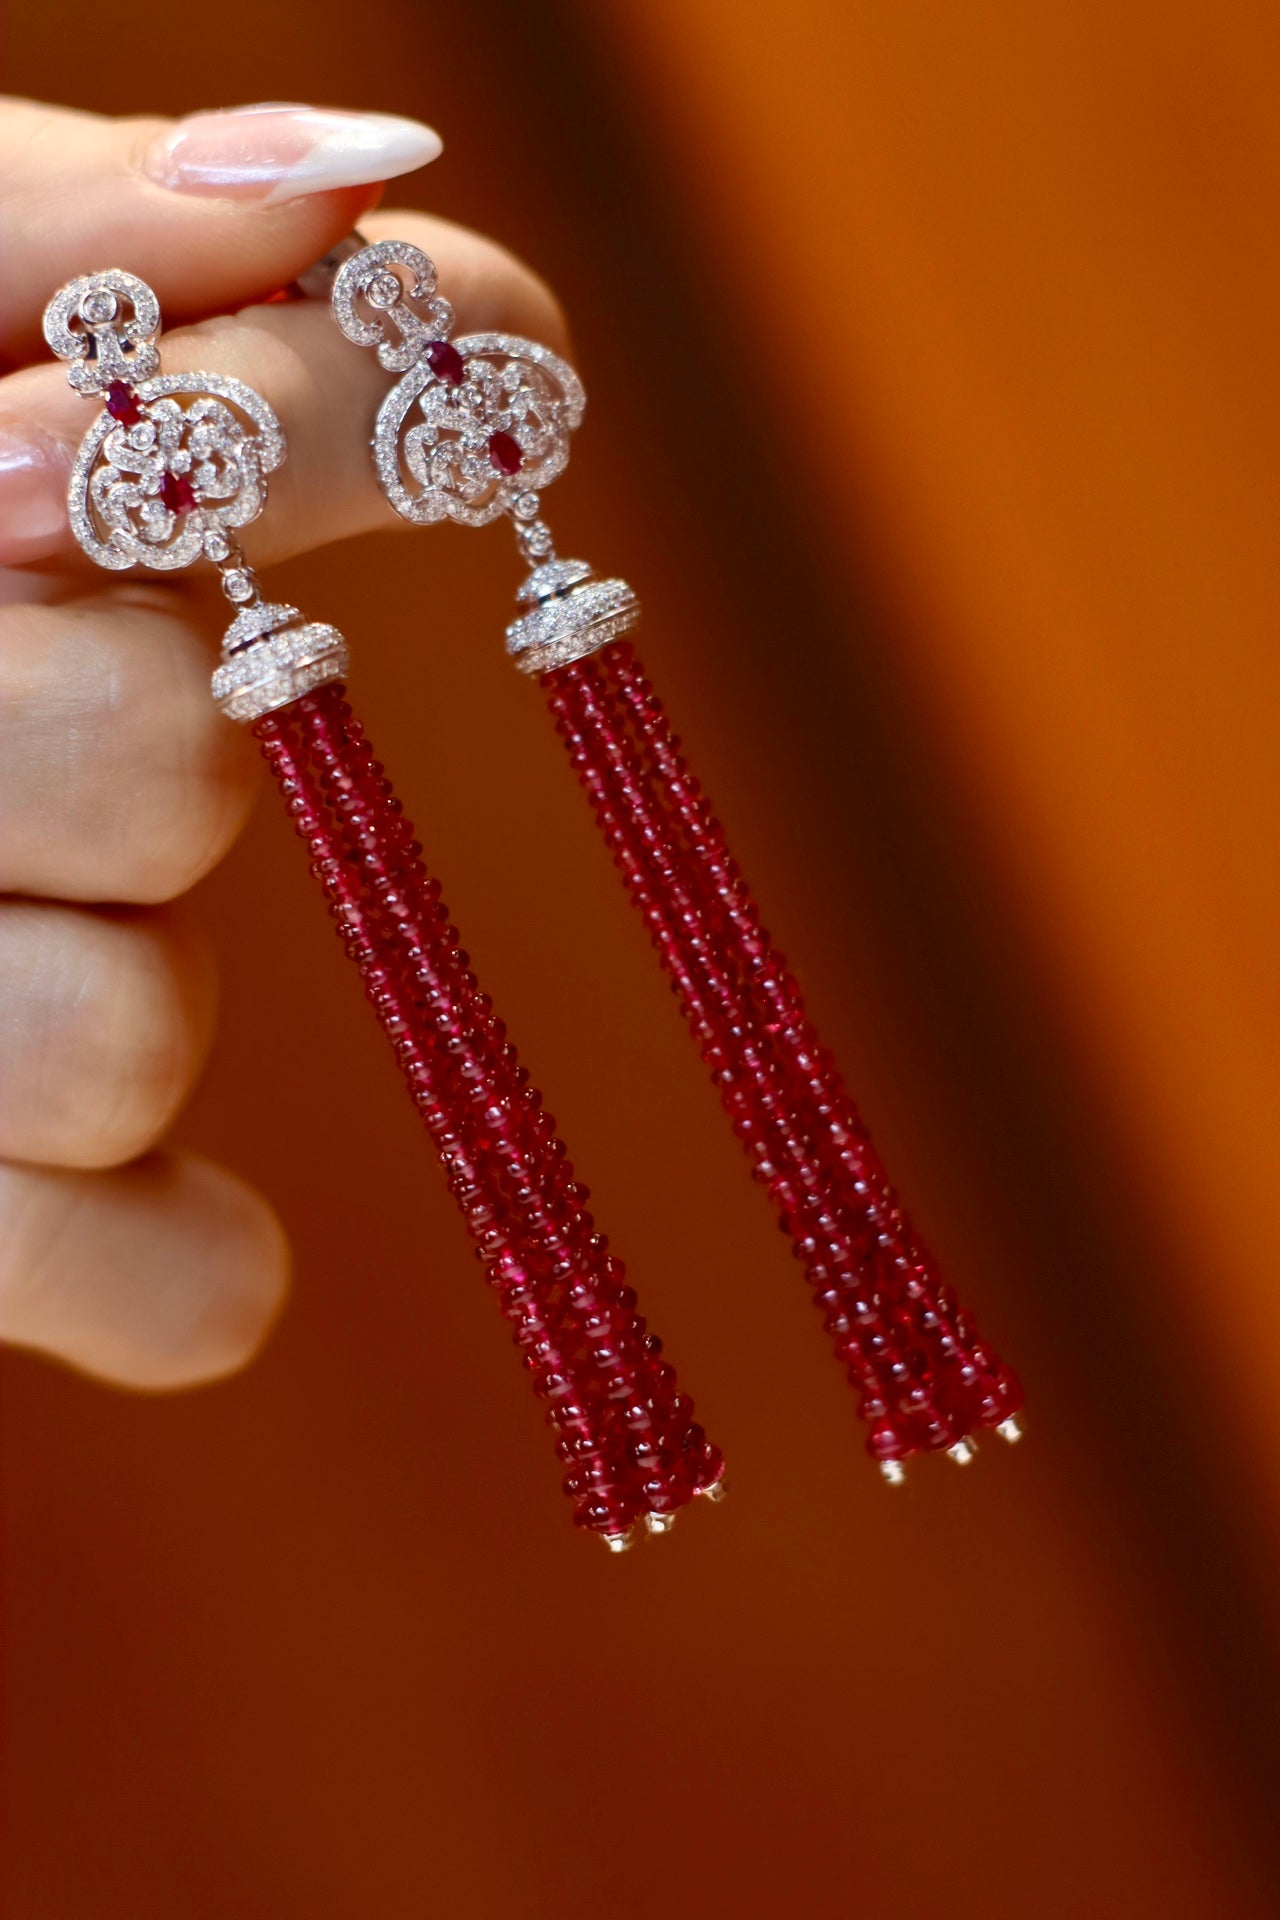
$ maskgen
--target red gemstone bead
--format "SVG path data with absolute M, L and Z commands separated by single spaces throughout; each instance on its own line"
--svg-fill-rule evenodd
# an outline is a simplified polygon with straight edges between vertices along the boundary
M 188 475 L 178 475 L 166 471 L 162 479 L 160 490 L 160 498 L 166 508 L 179 515 L 189 512 L 197 505 L 197 495 Z
M 456 347 L 448 341 L 439 340 L 431 342 L 426 351 L 426 360 L 439 380 L 452 385 L 460 385 L 465 379 L 464 362 Z
M 519 471 L 523 464 L 523 453 L 513 436 L 503 431 L 493 433 L 488 442 L 488 451 L 491 462 L 502 474 L 510 476 Z
M 139 424 L 145 417 L 135 393 L 127 383 L 117 380 L 110 383 L 107 389 L 105 399 L 106 409 L 118 423 L 129 426 Z
M 840 1359 L 847 1365 L 872 1431 L 872 1451 L 887 1459 L 950 1443 L 973 1425 L 996 1425 L 999 1406 L 1019 1404 L 1018 1386 L 982 1347 L 914 1235 L 835 1068 L 807 1019 L 798 987 L 761 925 L 758 910 L 631 647 L 625 641 L 545 678 L 557 724 L 624 880 L 648 928 L 733 1124 L 809 1275 Z
M 560 1458 L 583 1471 L 569 1488 L 580 1526 L 619 1533 L 648 1505 L 641 1486 L 660 1481 L 664 1513 L 691 1499 L 705 1442 L 670 1369 L 658 1362 L 621 1265 L 586 1209 L 587 1194 L 472 971 L 434 883 L 422 868 L 420 846 L 339 687 L 333 685 L 257 722 L 255 728 L 324 888 L 339 932 L 392 1046 L 502 1307 L 537 1392 L 547 1402 Z M 636 1408 L 649 1410 L 649 1427 L 634 1427 L 625 1415 Z

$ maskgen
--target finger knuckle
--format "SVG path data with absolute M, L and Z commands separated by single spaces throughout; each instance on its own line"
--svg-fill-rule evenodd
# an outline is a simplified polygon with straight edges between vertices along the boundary
M 184 1268 L 182 1284 L 166 1294 L 166 1311 L 152 1315 L 145 1346 L 131 1353 L 129 1369 L 132 1384 L 160 1392 L 181 1389 L 223 1378 L 249 1365 L 265 1343 L 283 1307 L 288 1291 L 287 1259 L 282 1241 L 278 1248 L 263 1244 L 258 1258 L 241 1258 L 233 1269 L 221 1264 L 216 1269 L 201 1260 L 195 1248 Z
M 161 934 L 133 928 L 125 939 L 108 943 L 113 950 L 95 994 L 90 989 L 83 998 L 89 1016 L 81 1021 L 80 1048 L 87 1053 L 92 1045 L 90 1034 L 102 1034 L 99 1072 L 81 1075 L 100 1090 L 95 1164 L 120 1164 L 149 1149 L 166 1132 L 192 1089 L 203 1059 L 204 1037 L 181 978 L 181 962 Z
M 202 1297 L 195 1298 L 191 1320 L 174 1352 L 186 1383 L 223 1377 L 248 1365 L 262 1348 L 283 1308 L 289 1286 L 289 1254 L 284 1234 L 270 1208 L 254 1195 L 252 1220 L 243 1227 L 244 1244 L 232 1271 L 223 1263 L 209 1276 Z
M 49 932 L 47 973 L 50 1001 L 43 1026 L 47 1036 L 41 1081 L 48 1149 L 63 1163 L 88 1168 L 121 1165 L 151 1148 L 167 1130 L 191 1090 L 203 1059 L 206 1027 L 183 980 L 181 961 L 160 929 L 102 923 L 87 934 L 69 923 Z M 81 916 L 58 915 L 65 924 Z
M 200 640 L 176 614 L 171 597 L 151 599 L 136 590 L 132 618 L 124 624 L 115 610 L 108 625 L 97 608 L 28 609 L 27 629 L 10 632 L 6 737 L 14 736 L 16 752 L 0 783 L 8 846 L 4 881 L 31 891 L 63 891 L 148 905 L 177 898 L 216 863 L 235 837 L 249 805 L 252 760 L 238 731 L 220 719 L 208 694 L 208 661 Z
M 239 729 L 229 726 L 214 708 L 208 688 L 208 662 L 201 642 L 186 632 L 165 648 L 146 647 L 146 635 L 100 666 L 99 726 L 120 744 L 105 751 L 118 769 L 110 799 L 111 861 L 124 886 L 118 897 L 142 904 L 168 902 L 186 892 L 224 856 L 243 822 L 250 798 L 249 758 Z M 101 762 L 90 775 L 101 790 Z
M 230 1173 L 195 1156 L 151 1154 L 119 1172 L 70 1172 L 0 1163 L 0 1309 L 5 1338 L 49 1352 L 103 1379 L 143 1390 L 171 1392 L 217 1379 L 246 1365 L 261 1348 L 288 1294 L 289 1249 L 278 1219 L 263 1198 Z

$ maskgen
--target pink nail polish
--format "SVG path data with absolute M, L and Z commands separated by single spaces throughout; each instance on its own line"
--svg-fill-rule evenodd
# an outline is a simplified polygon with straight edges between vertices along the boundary
M 153 181 L 171 191 L 252 200 L 269 205 L 311 193 L 380 182 L 414 171 L 437 158 L 443 147 L 440 138 L 430 127 L 398 116 L 356 113 L 269 102 L 261 105 L 195 115 L 182 121 L 151 145 L 143 164 Z
M 67 543 L 67 490 L 71 458 L 68 448 L 37 433 L 26 435 L 0 427 L 0 565 L 15 565 L 46 558 L 61 552 Z

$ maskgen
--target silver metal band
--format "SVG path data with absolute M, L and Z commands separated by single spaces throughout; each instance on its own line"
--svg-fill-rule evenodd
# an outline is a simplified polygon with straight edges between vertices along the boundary
M 517 598 L 523 603 L 533 601 L 531 609 L 506 628 L 506 650 L 521 671 L 535 676 L 587 657 L 634 628 L 640 617 L 640 603 L 633 589 L 622 579 L 596 580 L 586 563 L 558 561 L 535 570 L 521 588 Z
M 349 666 L 349 649 L 340 631 L 327 624 L 307 622 L 297 607 L 259 602 L 241 612 L 228 629 L 223 645 L 224 659 L 212 676 L 212 694 L 226 718 L 248 723 L 322 686 L 345 679 Z

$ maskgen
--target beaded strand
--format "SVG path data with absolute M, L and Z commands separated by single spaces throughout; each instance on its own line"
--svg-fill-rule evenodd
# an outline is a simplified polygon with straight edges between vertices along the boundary
M 911 1227 L 832 1060 L 807 1019 L 798 988 L 761 924 L 759 912 L 629 643 L 617 643 L 543 677 L 559 731 L 629 892 L 639 909 L 728 1112 L 804 1268 L 839 1358 L 857 1389 L 870 1452 L 893 1482 L 914 1452 L 945 1447 L 962 1463 L 971 1456 L 974 1429 L 995 1426 L 1014 1439 L 1021 1395 L 1015 1378 L 982 1342 Z
M 345 949 L 357 966 L 421 1118 L 444 1163 L 448 1182 L 555 1433 L 576 1522 L 619 1549 L 629 1543 L 636 1521 L 659 1533 L 695 1494 L 718 1491 L 723 1467 L 636 1308 L 622 1265 L 597 1232 L 562 1142 L 477 983 L 402 810 L 338 686 L 333 684 L 257 721 L 254 730 L 309 851 Z

